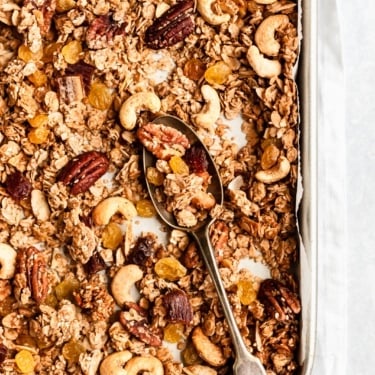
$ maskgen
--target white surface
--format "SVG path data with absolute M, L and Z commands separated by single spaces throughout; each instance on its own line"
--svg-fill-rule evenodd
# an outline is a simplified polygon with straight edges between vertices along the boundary
M 371 0 L 358 2 L 351 0 L 319 0 L 319 90 L 320 94 L 319 139 L 319 246 L 318 327 L 316 356 L 313 375 L 374 375 L 375 321 L 375 290 L 374 286 L 375 262 L 375 204 L 375 130 L 375 2 Z

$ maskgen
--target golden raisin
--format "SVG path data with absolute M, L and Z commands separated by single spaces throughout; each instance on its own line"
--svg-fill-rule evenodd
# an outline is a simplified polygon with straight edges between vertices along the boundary
M 46 114 L 38 114 L 32 118 L 28 120 L 29 124 L 34 128 L 37 128 L 43 126 L 47 126 L 48 124 L 48 115 Z
M 15 362 L 20 372 L 25 374 L 28 373 L 33 372 L 34 369 L 36 364 L 34 359 L 30 351 L 26 350 L 21 350 L 16 354 L 15 358 Z
M 224 62 L 220 61 L 211 66 L 205 71 L 204 76 L 207 82 L 211 84 L 224 84 L 227 80 L 231 74 L 231 70 L 229 66 Z
M 122 241 L 123 237 L 123 235 L 121 229 L 118 224 L 111 222 L 104 228 L 102 235 L 102 243 L 104 247 L 108 249 L 115 250 L 119 247 Z
M 56 298 L 60 301 L 64 299 L 73 300 L 73 292 L 79 289 L 80 285 L 79 281 L 75 278 L 71 278 L 69 279 L 64 280 L 57 285 L 56 286 L 54 291 L 55 291 Z
M 146 177 L 149 183 L 156 186 L 161 186 L 163 185 L 164 177 L 163 173 L 158 170 L 157 168 L 153 167 L 148 167 L 146 173 Z
M 251 280 L 243 279 L 245 280 L 239 280 L 237 284 L 237 294 L 240 300 L 241 304 L 245 305 L 249 305 L 254 301 L 256 300 L 257 294 L 254 288 L 253 284 Z
M 140 217 L 152 217 L 156 215 L 156 210 L 153 204 L 150 200 L 144 199 L 140 200 L 136 203 L 136 208 L 137 212 Z
M 18 49 L 18 57 L 26 63 L 32 61 L 38 61 L 42 59 L 43 55 L 43 51 L 42 49 L 36 52 L 32 52 L 26 45 L 20 45 L 20 46 Z
M 28 76 L 29 81 L 36 87 L 41 87 L 47 84 L 47 76 L 44 72 L 40 70 L 36 70 L 35 72 Z
M 188 60 L 184 66 L 184 67 L 183 71 L 185 76 L 192 80 L 198 81 L 204 74 L 206 69 L 206 64 L 205 64 L 200 60 L 196 58 L 191 58 L 193 59 Z
M 90 90 L 88 97 L 88 101 L 91 106 L 97 109 L 102 110 L 107 110 L 111 106 L 113 98 L 112 95 L 111 91 L 106 85 L 97 82 L 92 84 Z
M 164 340 L 170 343 L 177 343 L 183 339 L 184 337 L 184 327 L 182 323 L 170 323 L 163 329 L 164 335 Z
M 74 41 L 69 42 L 62 48 L 61 53 L 67 63 L 72 64 L 73 64 L 77 63 L 80 59 L 82 51 L 82 46 L 80 42 L 76 40 L 72 40 Z
M 80 354 L 84 353 L 85 351 L 85 347 L 80 343 L 74 340 L 71 340 L 65 344 L 62 349 L 62 353 L 65 359 L 70 363 L 77 363 L 79 359 Z
M 162 278 L 167 280 L 174 281 L 178 280 L 186 275 L 187 270 L 176 258 L 172 257 L 166 257 L 166 258 L 159 259 L 155 265 L 155 271 L 158 276 Z
M 182 158 L 178 156 L 172 156 L 169 161 L 169 165 L 173 172 L 173 173 L 183 175 L 189 174 L 189 168 L 188 166 Z
M 49 130 L 47 127 L 43 126 L 38 126 L 40 127 L 34 128 L 29 132 L 28 137 L 29 141 L 34 144 L 42 144 L 46 142 L 48 138 L 49 134 Z
M 60 13 L 69 11 L 75 7 L 76 3 L 74 0 L 57 0 L 56 7 L 57 12 L 61 12 Z

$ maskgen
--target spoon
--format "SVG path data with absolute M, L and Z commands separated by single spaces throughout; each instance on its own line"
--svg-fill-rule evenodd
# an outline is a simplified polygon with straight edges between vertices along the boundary
M 266 375 L 266 371 L 258 358 L 251 354 L 247 349 L 238 327 L 225 290 L 223 282 L 221 278 L 214 254 L 214 250 L 209 237 L 209 229 L 215 219 L 208 218 L 191 228 L 182 227 L 178 225 L 173 215 L 166 210 L 162 203 L 157 201 L 156 197 L 155 186 L 149 183 L 146 178 L 146 184 L 152 201 L 161 219 L 168 225 L 173 228 L 190 233 L 195 239 L 200 249 L 204 262 L 214 284 L 228 324 L 235 354 L 235 361 L 233 367 L 233 375 Z M 168 115 L 162 115 L 152 122 L 174 128 L 186 135 L 191 144 L 198 143 L 206 150 L 209 165 L 208 170 L 211 177 L 211 182 L 208 188 L 208 192 L 212 193 L 215 198 L 217 204 L 223 204 L 223 188 L 218 171 L 207 149 L 201 141 L 196 133 L 186 124 L 176 117 Z M 146 175 L 147 168 L 155 165 L 155 157 L 143 147 L 143 167 Z

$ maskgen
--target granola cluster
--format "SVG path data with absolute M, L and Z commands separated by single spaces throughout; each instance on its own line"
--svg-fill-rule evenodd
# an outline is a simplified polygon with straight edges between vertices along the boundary
M 0 0 L 0 374 L 12 375 L 21 373 L 107 375 L 123 370 L 130 374 L 231 374 L 234 357 L 229 332 L 212 282 L 206 271 L 196 244 L 186 233 L 162 227 L 153 210 L 141 166 L 141 145 L 139 136 L 159 113 L 167 113 L 181 118 L 196 130 L 216 163 L 224 186 L 225 202 L 209 212 L 217 219 L 209 230 L 220 270 L 239 327 L 248 349 L 262 361 L 269 375 L 298 374 L 299 314 L 298 280 L 295 270 L 298 259 L 295 206 L 298 148 L 298 114 L 297 89 L 293 75 L 298 55 L 297 2 L 290 0 L 196 0 L 143 0 Z M 170 194 L 172 209 L 181 205 L 174 192 L 178 186 L 183 201 L 190 183 L 167 177 L 165 162 L 154 167 L 162 176 L 160 194 Z M 247 258 L 267 265 L 271 277 L 263 279 L 241 264 Z M 150 220 L 153 215 L 155 231 L 133 232 L 134 221 Z M 172 149 L 177 156 L 185 142 L 161 143 L 160 154 Z M 157 235 L 157 227 L 167 235 L 165 241 Z M 164 139 L 158 132 L 148 140 Z

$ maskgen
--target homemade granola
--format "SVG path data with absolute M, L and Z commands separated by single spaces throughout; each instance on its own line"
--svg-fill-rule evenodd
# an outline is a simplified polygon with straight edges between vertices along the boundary
M 217 219 L 209 230 L 218 264 L 237 322 L 249 350 L 262 360 L 268 375 L 298 374 L 299 368 L 297 356 L 300 338 L 299 315 L 301 310 L 296 269 L 299 251 L 295 217 L 298 152 L 298 113 L 297 88 L 293 76 L 298 55 L 297 2 L 293 0 L 143 0 L 0 0 L 0 373 L 6 375 L 30 373 L 50 375 L 79 374 L 226 374 L 232 373 L 233 355 L 229 331 L 214 288 L 195 243 L 186 233 L 167 229 L 158 221 L 146 189 L 145 178 L 152 180 L 171 207 L 188 227 L 209 212 Z M 191 153 L 199 155 L 194 145 L 187 145 L 182 135 L 158 143 L 161 128 L 149 130 L 154 118 L 163 112 L 177 116 L 194 128 L 216 162 L 224 186 L 225 202 L 223 206 L 212 204 L 204 208 L 192 202 L 199 194 L 206 194 L 207 176 Z M 157 148 L 158 162 L 144 176 L 141 167 L 142 135 Z M 247 258 L 268 266 L 271 276 L 263 279 L 241 264 Z M 135 223 L 154 218 L 153 230 L 133 231 Z M 188 174 L 171 172 L 170 158 L 182 169 L 185 162 L 191 170 Z

